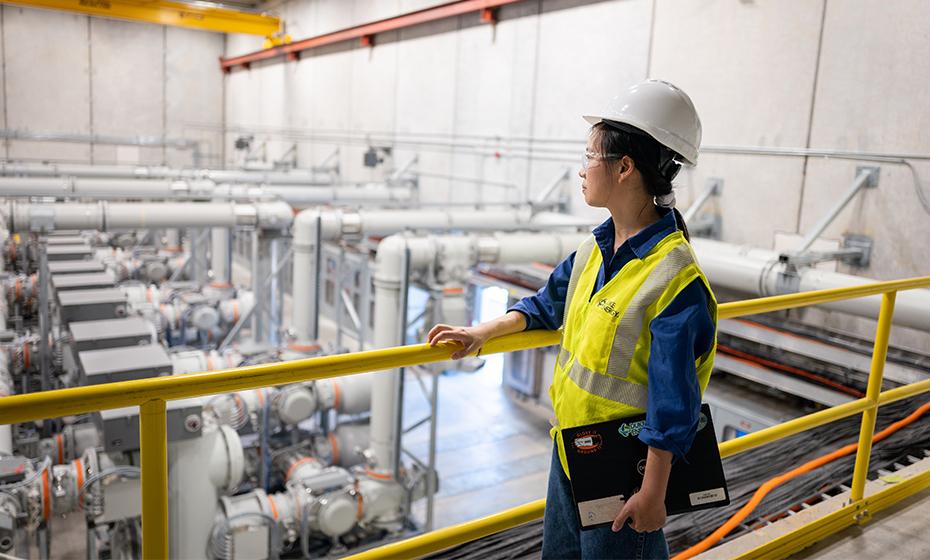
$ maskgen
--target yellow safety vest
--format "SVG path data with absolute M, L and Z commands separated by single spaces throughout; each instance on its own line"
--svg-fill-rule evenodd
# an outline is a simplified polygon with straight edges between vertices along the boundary
M 641 259 L 634 258 L 599 290 L 592 294 L 603 260 L 593 236 L 583 242 L 576 253 L 567 293 L 561 346 L 551 387 L 549 391 L 556 418 L 551 434 L 555 438 L 563 470 L 568 475 L 566 457 L 559 431 L 560 427 L 574 427 L 641 414 L 646 410 L 648 396 L 648 367 L 651 341 L 650 324 L 694 278 L 701 278 L 709 295 L 709 310 L 715 325 L 717 318 L 717 303 L 706 277 L 698 266 L 692 248 L 679 230 L 665 237 Z M 712 370 L 716 344 L 716 340 L 709 351 L 695 361 L 701 394 L 706 387 Z

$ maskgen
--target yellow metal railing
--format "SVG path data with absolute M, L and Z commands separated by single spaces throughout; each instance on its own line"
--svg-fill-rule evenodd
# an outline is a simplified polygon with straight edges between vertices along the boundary
M 410 366 L 447 360 L 456 346 L 444 345 L 432 348 L 425 344 L 406 346 L 171 377 L 163 377 L 13 396 L 0 399 L 0 424 L 9 424 L 139 405 L 142 482 L 142 552 L 144 558 L 168 558 L 166 401 Z M 765 298 L 722 304 L 718 310 L 721 319 L 859 297 L 883 295 L 867 394 L 865 398 L 806 416 L 721 444 L 721 455 L 728 456 L 843 418 L 862 412 L 863 420 L 855 471 L 853 490 L 858 499 L 851 505 L 863 509 L 871 503 L 873 509 L 907 496 L 900 489 L 919 491 L 918 484 L 901 485 L 894 496 L 884 495 L 882 501 L 862 497 L 877 406 L 930 391 L 930 380 L 879 393 L 893 311 L 895 293 L 900 290 L 930 287 L 930 277 L 918 278 Z M 542 516 L 544 501 L 540 500 L 483 519 L 444 529 L 359 554 L 356 558 L 391 558 L 421 556 L 504 530 Z M 557 344 L 561 338 L 559 332 L 531 331 L 490 340 L 482 350 L 482 354 L 507 352 Z M 839 516 L 841 522 L 855 522 Z M 840 526 L 834 521 L 830 529 Z M 930 485 L 929 476 L 923 484 Z
M 881 302 L 866 395 L 862 398 L 782 423 L 720 444 L 721 457 L 728 457 L 859 413 L 863 414 L 849 504 L 839 510 L 743 554 L 740 559 L 782 558 L 848 526 L 866 521 L 870 515 L 930 486 L 930 471 L 867 497 L 864 491 L 877 410 L 879 406 L 930 391 L 930 379 L 881 392 L 882 380 L 897 291 L 930 287 L 930 276 L 902 280 L 867 284 L 850 288 L 840 288 L 769 297 L 722 304 L 719 309 L 719 317 L 723 319 L 800 307 L 848 299 L 881 295 Z M 546 500 L 538 500 L 476 520 L 445 528 L 350 556 L 349 560 L 366 560 L 420 557 L 488 536 L 542 517 Z

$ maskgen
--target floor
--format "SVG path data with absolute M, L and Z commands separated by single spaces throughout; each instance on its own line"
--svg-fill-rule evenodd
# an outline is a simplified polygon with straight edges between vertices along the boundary
M 904 500 L 894 507 L 878 512 L 868 524 L 849 528 L 824 540 L 790 558 L 797 560 L 815 559 L 820 560 L 845 560 L 856 558 L 907 560 L 926 560 L 930 554 L 930 489 Z
M 551 453 L 551 440 L 548 434 L 549 424 L 545 416 L 508 398 L 495 375 L 474 374 L 441 375 L 439 382 L 439 395 L 436 464 L 440 479 L 439 491 L 435 498 L 434 528 L 444 527 L 491 514 L 544 497 Z M 415 420 L 428 413 L 428 405 L 408 373 L 405 409 L 405 418 Z M 418 456 L 428 456 L 428 428 L 424 426 L 404 437 L 404 446 Z M 418 503 L 413 513 L 423 520 L 425 515 L 425 503 Z

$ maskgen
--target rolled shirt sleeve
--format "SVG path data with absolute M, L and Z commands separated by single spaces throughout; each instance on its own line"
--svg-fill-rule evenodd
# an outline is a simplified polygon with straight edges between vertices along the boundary
M 527 326 L 525 330 L 543 329 L 550 330 L 558 330 L 562 325 L 564 314 L 565 302 L 575 254 L 574 251 L 551 272 L 546 284 L 536 294 L 522 299 L 507 310 L 520 312 L 525 317 Z
M 683 457 L 690 448 L 697 430 L 701 401 L 701 395 L 694 361 L 709 350 L 714 340 L 715 325 L 708 309 L 708 299 L 705 287 L 700 279 L 695 279 L 650 323 L 651 341 L 648 368 L 648 399 L 646 425 L 639 435 L 640 440 L 649 446 L 671 452 L 677 458 Z

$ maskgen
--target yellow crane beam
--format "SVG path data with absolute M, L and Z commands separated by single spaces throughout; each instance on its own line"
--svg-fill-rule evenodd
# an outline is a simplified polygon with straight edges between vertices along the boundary
M 280 19 L 269 15 L 239 11 L 226 8 L 212 6 L 205 2 L 184 3 L 161 0 L 146 1 L 142 0 L 0 0 L 0 3 L 31 7 L 58 10 L 111 18 L 191 28 L 226 33 L 240 33 L 270 37 L 280 30 Z

